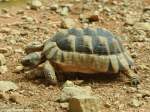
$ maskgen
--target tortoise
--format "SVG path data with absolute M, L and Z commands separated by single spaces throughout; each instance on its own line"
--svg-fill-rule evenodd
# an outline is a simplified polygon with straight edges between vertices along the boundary
M 28 55 L 22 58 L 21 62 L 25 67 L 34 68 L 42 64 L 44 73 L 48 76 L 51 82 L 57 82 L 56 71 L 66 72 L 72 72 L 76 73 L 76 72 L 88 74 L 97 73 L 110 73 L 114 74 L 122 72 L 124 74 L 130 78 L 132 86 L 133 85 L 138 85 L 139 83 L 139 79 L 137 74 L 133 72 L 134 63 L 132 59 L 124 48 L 119 38 L 111 32 L 105 29 L 101 28 L 71 28 L 65 30 L 59 31 L 52 37 L 45 41 L 44 44 L 34 43 L 34 42 L 26 47 L 26 51 Z

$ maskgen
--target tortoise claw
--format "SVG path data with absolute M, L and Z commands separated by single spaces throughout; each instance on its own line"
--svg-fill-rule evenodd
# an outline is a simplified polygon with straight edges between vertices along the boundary
M 57 84 L 57 80 L 55 74 L 52 73 L 48 71 L 44 71 L 44 73 L 47 83 L 51 85 L 56 85 Z

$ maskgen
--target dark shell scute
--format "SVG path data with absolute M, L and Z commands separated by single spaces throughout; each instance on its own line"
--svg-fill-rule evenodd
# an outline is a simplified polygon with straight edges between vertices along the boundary
M 86 28 L 82 31 L 84 31 L 84 35 L 88 35 L 92 37 L 93 38 L 95 38 L 97 35 L 97 33 L 95 29 L 90 28 Z
M 91 48 L 89 48 L 83 44 L 83 38 L 79 37 L 77 37 L 75 41 L 75 45 L 76 49 L 75 47 L 76 51 L 76 52 L 80 52 L 90 54 L 93 52 L 89 49 Z
M 57 43 L 57 42 L 61 41 L 67 37 L 69 36 L 68 30 L 63 30 L 65 31 L 60 31 L 55 34 L 54 37 L 49 39 L 51 41 L 53 41 Z
M 98 35 L 111 39 L 112 38 L 116 38 L 111 32 L 100 28 L 97 28 L 97 35 Z
M 78 29 L 74 28 L 70 29 L 68 29 L 68 33 L 71 35 L 74 35 L 78 37 L 82 37 L 84 34 L 83 30 L 79 28 Z
M 106 30 L 99 28 L 95 29 L 89 28 L 79 29 L 74 28 L 66 30 L 67 33 L 59 33 L 55 35 L 53 41 L 55 41 L 56 42 L 58 47 L 62 50 L 70 52 L 78 52 L 90 54 L 105 55 L 113 54 L 117 54 L 123 52 L 124 50 L 120 41 L 117 37 L 110 32 Z M 90 49 L 89 46 L 85 45 L 84 41 L 83 41 L 85 36 L 89 37 L 90 39 L 89 43 L 87 44 L 92 44 L 92 50 L 90 46 Z M 68 36 L 72 35 L 75 36 L 75 41 L 71 42 L 68 41 L 70 37 Z M 100 41 L 102 39 L 106 40 L 107 44 L 106 42 L 105 44 Z M 71 45 L 73 43 L 76 45 Z M 108 49 L 109 47 L 109 51 Z M 72 47 L 73 46 L 75 47 Z
M 62 39 L 58 40 L 60 41 L 56 41 L 58 47 L 63 50 L 68 51 L 72 51 L 70 44 L 66 38 Z
M 92 38 L 93 46 L 93 53 L 95 54 L 104 55 L 108 54 L 108 52 L 106 48 L 106 46 L 105 46 L 99 42 L 98 38 Z
M 108 42 L 111 55 L 112 54 L 116 54 L 122 52 L 124 50 L 122 49 L 121 48 L 122 45 L 120 44 L 118 40 L 115 40 L 118 42 L 120 49 L 118 47 L 117 49 L 116 43 L 114 43 L 112 39 L 109 39 Z M 121 49 L 121 51 L 119 50 Z

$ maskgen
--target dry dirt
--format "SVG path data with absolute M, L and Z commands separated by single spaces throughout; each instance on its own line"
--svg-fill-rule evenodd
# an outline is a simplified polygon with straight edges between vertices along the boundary
M 56 102 L 56 98 L 57 99 L 61 91 L 61 85 L 51 86 L 53 85 L 45 85 L 44 79 L 38 79 L 30 80 L 25 77 L 25 73 L 23 72 L 16 73 L 15 71 L 17 66 L 20 65 L 20 59 L 25 55 L 23 51 L 26 45 L 30 42 L 37 40 L 41 42 L 54 34 L 60 27 L 61 20 L 63 16 L 56 12 L 46 8 L 41 9 L 37 10 L 33 10 L 27 9 L 23 6 L 24 7 L 7 7 L 8 12 L 6 13 L 1 13 L 0 18 L 0 30 L 1 28 L 0 37 L 0 47 L 2 48 L 11 47 L 12 54 L 6 57 L 7 60 L 8 72 L 0 75 L 0 80 L 7 80 L 15 82 L 19 86 L 19 90 L 13 93 L 13 92 L 8 94 L 20 94 L 21 96 L 18 102 L 8 101 L 9 100 L 0 99 L 0 112 L 5 112 L 9 111 L 13 112 L 31 112 L 29 111 L 38 112 L 67 112 L 67 109 L 63 108 L 60 103 Z M 123 44 L 127 47 L 131 54 L 135 54 L 134 59 L 137 70 L 137 75 L 138 73 L 142 81 L 138 87 L 138 91 L 131 87 L 127 82 L 128 80 L 125 76 L 121 75 L 117 78 L 109 79 L 106 78 L 95 81 L 91 79 L 92 81 L 88 81 L 83 84 L 78 83 L 78 80 L 72 80 L 81 86 L 86 85 L 91 86 L 93 91 L 101 98 L 102 104 L 100 112 L 150 112 L 150 96 L 141 96 L 144 94 L 139 92 L 140 91 L 146 91 L 150 92 L 150 41 L 140 41 L 132 42 L 132 34 L 129 34 L 126 30 L 127 26 L 125 24 L 125 16 L 128 11 L 135 12 L 135 17 L 142 13 L 143 8 L 150 5 L 150 0 L 128 0 L 127 12 L 123 12 L 123 5 L 119 5 L 119 3 L 124 3 L 125 0 L 108 0 L 110 1 L 103 4 L 109 8 L 115 6 L 114 10 L 110 10 L 111 15 L 106 12 L 108 11 L 103 11 L 99 14 L 100 20 L 96 22 L 90 23 L 91 26 L 96 27 L 103 27 L 108 29 L 118 35 L 123 36 L 127 36 L 127 41 L 123 41 Z M 97 9 L 93 1 L 89 6 L 87 10 L 80 12 L 82 8 L 84 3 L 80 2 L 76 2 L 69 13 L 68 17 L 72 18 L 77 21 L 77 27 L 83 27 L 83 24 L 79 22 L 79 14 L 81 13 L 87 16 L 87 17 L 93 14 L 93 12 Z M 129 105 L 130 101 L 134 99 L 138 99 L 141 104 L 139 107 L 133 107 Z M 21 17 L 26 16 L 34 18 L 34 21 L 28 23 Z M 49 7 L 53 2 L 49 0 L 49 2 L 44 1 L 42 6 Z M 58 2 L 58 4 L 65 3 L 70 3 L 66 0 L 60 0 L 63 2 Z M 97 4 L 102 4 L 101 0 L 95 0 Z M 2 32 L 2 28 L 8 28 L 8 32 L 6 31 Z M 18 10 L 23 12 L 23 14 L 17 14 Z M 7 17 L 8 13 L 9 15 L 11 17 Z

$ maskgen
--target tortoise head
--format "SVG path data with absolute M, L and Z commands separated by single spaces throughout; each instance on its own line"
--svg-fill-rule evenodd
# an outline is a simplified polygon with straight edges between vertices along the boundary
M 42 63 L 44 58 L 43 57 L 41 53 L 42 52 L 32 52 L 34 53 L 29 53 L 28 55 L 23 58 L 22 58 L 21 62 L 23 66 L 28 67 L 34 67 Z

